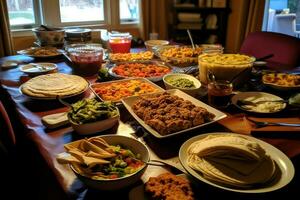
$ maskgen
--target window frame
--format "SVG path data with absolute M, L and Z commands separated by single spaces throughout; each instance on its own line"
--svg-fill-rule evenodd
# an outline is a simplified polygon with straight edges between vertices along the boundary
M 119 15 L 119 24 L 125 25 L 128 24 L 126 25 L 131 24 L 139 24 L 140 22 L 140 20 L 139 19 L 135 20 L 125 19 L 121 19 L 121 15 L 120 17 Z M 140 17 L 141 2 L 141 0 L 137 0 L 138 4 L 138 14 Z M 118 9 L 121 9 L 120 8 L 120 1 L 118 1 Z M 120 16 L 120 10 L 118 12 L 118 13 Z
M 27 29 L 31 29 L 41 24 L 41 18 L 40 5 L 40 1 L 38 0 L 32 0 L 33 5 L 33 9 L 34 19 L 35 23 L 29 24 L 16 25 L 12 25 L 10 26 L 11 30 Z
M 89 28 L 97 28 L 97 29 L 101 28 L 111 30 L 116 29 L 120 30 L 124 29 L 137 28 L 140 26 L 140 21 L 129 22 L 125 22 L 120 19 L 119 4 L 119 0 L 103 0 L 104 6 L 104 20 L 99 21 L 71 22 L 61 22 L 60 15 L 60 11 L 59 0 L 33 0 L 35 8 L 37 11 L 37 15 L 34 16 L 38 19 L 37 23 L 33 24 L 32 27 L 12 27 L 11 25 L 11 30 L 14 36 L 26 36 L 33 35 L 31 29 L 40 25 L 41 24 L 46 24 L 49 26 L 61 27 L 66 28 L 76 27 Z M 141 1 L 142 0 L 138 0 L 139 11 L 140 13 Z

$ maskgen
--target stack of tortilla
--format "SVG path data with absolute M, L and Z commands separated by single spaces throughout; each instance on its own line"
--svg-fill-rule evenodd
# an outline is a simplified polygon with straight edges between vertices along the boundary
M 22 93 L 31 97 L 44 98 L 54 98 L 58 96 L 62 97 L 71 96 L 82 93 L 87 87 L 88 86 L 88 82 L 83 78 L 79 76 L 57 73 L 55 73 L 51 74 L 41 75 L 33 78 L 28 81 L 21 86 L 21 89 Z
M 191 144 L 188 150 L 188 165 L 193 169 L 201 173 L 206 179 L 226 186 L 230 186 L 240 188 L 251 188 L 271 182 L 275 176 L 276 164 L 258 143 L 247 138 L 236 134 L 218 134 L 214 135 L 210 135 Z

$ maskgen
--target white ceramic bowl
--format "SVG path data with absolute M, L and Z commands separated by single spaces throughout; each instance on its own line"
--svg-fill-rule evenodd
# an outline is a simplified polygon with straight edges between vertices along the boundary
M 64 43 L 65 31 L 64 29 L 60 28 L 55 28 L 55 30 L 50 31 L 42 30 L 38 29 L 40 28 L 33 28 L 32 30 L 34 33 L 37 39 L 41 45 L 61 45 Z
M 152 51 L 154 50 L 152 48 L 156 46 L 161 46 L 170 44 L 169 43 L 169 41 L 165 40 L 148 40 L 144 42 L 145 46 L 146 46 L 147 50 Z
M 116 190 L 127 187 L 137 182 L 144 173 L 148 165 L 144 165 L 141 169 L 134 173 L 124 177 L 115 179 L 109 179 L 97 180 L 87 177 L 81 175 L 77 172 L 76 172 L 72 166 L 73 165 L 70 165 L 72 170 L 73 170 L 77 177 L 86 185 L 91 188 L 102 190 Z M 147 162 L 150 160 L 150 156 L 149 151 L 145 145 L 137 140 L 133 138 L 128 137 L 119 135 L 104 135 L 99 137 L 103 138 L 103 139 L 108 143 L 112 145 L 121 145 L 121 146 L 130 150 L 135 154 L 140 154 L 141 158 L 142 161 Z
M 192 96 L 196 96 L 200 91 L 201 84 L 199 80 L 192 76 L 187 74 L 177 73 L 173 73 L 171 74 L 167 74 L 163 77 L 163 81 L 166 88 L 167 89 L 178 89 Z M 169 79 L 173 79 L 172 78 L 176 79 L 179 78 L 184 78 L 189 80 L 193 82 L 195 86 L 195 88 L 187 88 L 177 87 L 173 85 L 171 85 L 168 81 Z
M 93 122 L 81 124 L 77 124 L 73 122 L 73 121 L 69 119 L 70 123 L 73 128 L 78 134 L 83 135 L 95 134 L 95 133 L 103 131 L 113 127 L 116 123 L 117 124 L 120 118 L 119 109 L 118 111 L 118 115 L 115 116 L 107 119 Z

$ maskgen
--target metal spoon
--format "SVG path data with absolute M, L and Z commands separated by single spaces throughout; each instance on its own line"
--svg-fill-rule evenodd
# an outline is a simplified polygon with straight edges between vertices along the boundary
M 266 122 L 256 121 L 252 119 L 248 118 L 246 119 L 248 120 L 256 125 L 257 128 L 261 128 L 267 126 L 287 126 L 296 127 L 300 127 L 300 124 L 290 123 L 273 122 Z
M 288 100 L 263 100 L 255 102 L 251 101 L 243 100 L 238 100 L 237 103 L 239 105 L 251 105 L 256 106 L 258 104 L 269 102 L 275 102 L 284 103 L 288 103 Z
M 192 45 L 193 50 L 195 50 L 195 46 L 193 40 L 189 29 L 187 29 L 187 32 Z
M 215 79 L 215 77 L 213 73 L 211 72 L 213 71 L 208 70 L 207 77 L 210 82 L 216 82 Z
M 147 162 L 145 162 L 145 161 L 134 158 L 131 158 L 134 160 L 141 161 L 145 164 L 148 165 L 157 166 L 169 168 L 169 170 L 170 170 L 176 174 L 187 173 L 184 170 L 174 166 L 175 165 L 172 165 L 164 161 L 158 160 L 151 160 Z

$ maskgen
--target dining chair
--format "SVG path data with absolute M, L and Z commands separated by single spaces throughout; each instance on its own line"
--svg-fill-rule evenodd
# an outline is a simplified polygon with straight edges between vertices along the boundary
M 1 100 L 0 101 L 0 158 L 1 162 L 0 167 L 0 184 L 2 188 L 1 192 L 1 196 L 8 196 L 12 199 L 15 199 L 21 194 L 25 196 L 25 192 L 29 192 L 22 188 L 26 188 L 28 187 L 23 185 L 27 183 L 24 180 L 28 181 L 27 176 L 25 179 L 24 169 L 26 173 L 25 174 L 31 178 L 28 171 L 26 166 L 22 165 L 28 165 L 28 163 L 20 162 L 18 159 L 16 139 L 15 133 L 9 117 L 6 109 Z M 11 191 L 17 191 L 12 193 Z
M 16 139 L 15 135 L 11 122 L 4 106 L 2 102 L 0 100 L 0 122 L 1 126 L 0 139 L 0 150 L 3 155 L 6 154 L 8 157 L 10 154 L 13 150 L 16 144 Z
M 258 58 L 273 54 L 273 57 L 265 60 L 269 68 L 279 70 L 283 70 L 292 69 L 300 66 L 300 39 L 295 37 L 279 33 L 262 31 L 257 32 L 253 32 L 248 35 L 243 42 L 240 49 L 240 53 L 252 56 Z

